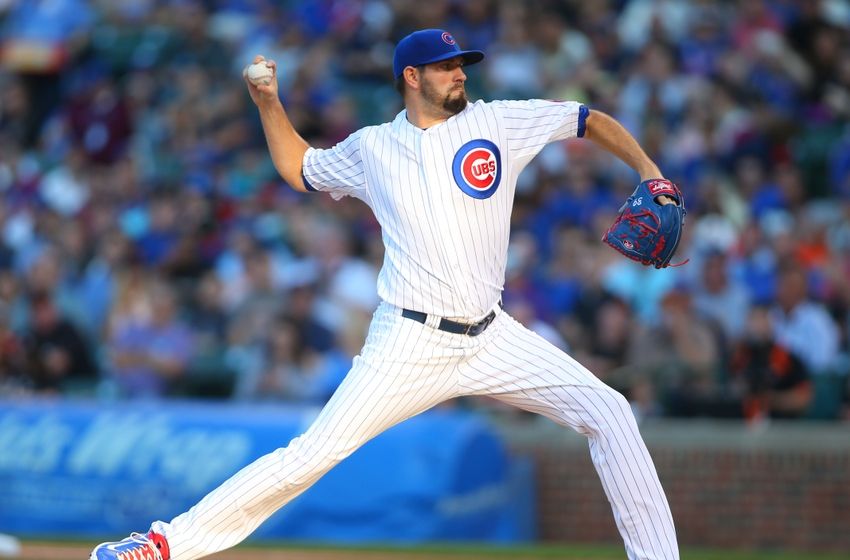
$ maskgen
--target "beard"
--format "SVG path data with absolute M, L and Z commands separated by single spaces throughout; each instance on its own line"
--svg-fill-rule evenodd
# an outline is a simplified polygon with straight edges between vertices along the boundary
M 449 91 L 445 96 L 441 96 L 431 84 L 429 81 L 423 81 L 421 92 L 424 99 L 433 106 L 439 108 L 449 116 L 453 116 L 459 113 L 465 109 L 468 103 L 468 99 L 463 85 L 458 86 Z

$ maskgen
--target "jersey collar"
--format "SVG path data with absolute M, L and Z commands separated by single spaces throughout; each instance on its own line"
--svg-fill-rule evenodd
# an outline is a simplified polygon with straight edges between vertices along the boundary
M 422 129 L 412 124 L 407 118 L 407 110 L 403 109 L 399 112 L 393 121 L 392 125 L 394 132 L 400 132 L 404 128 L 408 128 L 422 133 L 439 128 L 446 123 L 469 111 L 472 107 L 474 103 L 470 102 L 462 112 L 447 119 L 447 120 L 426 129 Z

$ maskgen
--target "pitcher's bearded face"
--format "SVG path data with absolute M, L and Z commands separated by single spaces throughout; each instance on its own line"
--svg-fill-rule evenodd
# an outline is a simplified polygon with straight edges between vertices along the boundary
M 423 97 L 429 104 L 440 107 L 445 111 L 451 115 L 456 115 L 465 109 L 468 103 L 464 85 L 462 83 L 453 87 L 446 93 L 441 92 L 428 79 L 423 80 L 421 92 Z
M 462 70 L 462 59 L 457 58 L 428 65 L 421 70 L 421 94 L 424 100 L 434 107 L 439 108 L 450 116 L 456 115 L 465 109 L 468 103 L 468 99 L 465 90 L 465 83 L 466 77 Z

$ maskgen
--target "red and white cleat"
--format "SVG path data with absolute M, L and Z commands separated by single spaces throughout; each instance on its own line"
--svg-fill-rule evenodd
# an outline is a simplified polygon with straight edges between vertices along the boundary
M 120 541 L 103 543 L 94 548 L 88 560 L 170 560 L 170 553 L 168 543 L 163 535 L 151 531 L 147 534 L 133 533 L 128 537 Z

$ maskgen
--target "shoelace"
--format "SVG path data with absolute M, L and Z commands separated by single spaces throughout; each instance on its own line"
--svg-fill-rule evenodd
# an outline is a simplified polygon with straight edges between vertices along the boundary
M 159 550 L 153 542 L 144 535 L 137 533 L 131 533 L 130 538 L 138 545 L 124 552 L 118 553 L 117 560 L 163 560 Z

